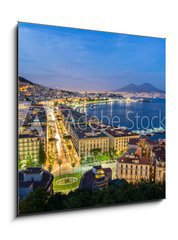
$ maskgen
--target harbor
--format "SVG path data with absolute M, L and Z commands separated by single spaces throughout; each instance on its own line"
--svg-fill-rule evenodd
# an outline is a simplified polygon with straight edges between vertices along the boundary
M 161 127 L 159 128 L 147 129 L 143 130 L 145 129 L 139 130 L 134 130 L 131 132 L 146 136 L 152 136 L 156 134 L 165 134 L 165 129 Z

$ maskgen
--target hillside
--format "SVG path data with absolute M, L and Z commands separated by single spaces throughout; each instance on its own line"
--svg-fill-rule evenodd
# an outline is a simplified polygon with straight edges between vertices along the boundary
M 19 81 L 25 83 L 27 83 L 32 85 L 36 85 L 36 84 L 28 80 L 23 77 L 19 76 Z

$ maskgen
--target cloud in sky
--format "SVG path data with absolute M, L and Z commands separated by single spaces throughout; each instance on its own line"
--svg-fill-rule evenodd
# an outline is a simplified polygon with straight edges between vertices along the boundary
M 23 23 L 19 23 L 19 74 L 27 78 L 32 81 L 52 87 L 57 87 L 70 90 L 109 90 L 116 89 L 130 83 L 135 83 L 140 84 L 148 81 L 160 89 L 164 89 L 165 81 L 165 39 L 142 37 L 131 35 L 110 33 L 59 27 L 48 26 L 35 24 Z

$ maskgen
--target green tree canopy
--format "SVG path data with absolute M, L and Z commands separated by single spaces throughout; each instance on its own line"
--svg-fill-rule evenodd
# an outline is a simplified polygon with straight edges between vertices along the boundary
M 59 140 L 56 138 L 49 138 L 48 141 L 51 142 L 57 142 Z
M 69 135 L 64 135 L 63 138 L 65 140 L 70 140 L 72 137 Z
M 46 211 L 47 207 L 47 200 L 49 196 L 44 189 L 40 188 L 39 188 L 32 192 L 26 197 L 26 199 L 21 201 L 19 205 L 19 214 L 25 214 L 41 212 Z
M 44 165 L 46 162 L 46 153 L 44 148 L 44 144 L 41 140 L 40 142 L 39 151 L 39 163 L 40 165 Z
M 46 194 L 43 190 L 39 190 L 32 193 L 24 200 L 20 204 L 20 214 L 32 213 L 46 211 L 54 211 L 59 210 L 81 208 L 92 207 L 125 203 L 130 203 L 143 201 L 147 201 L 165 198 L 165 183 L 157 183 L 146 181 L 142 181 L 135 183 L 129 183 L 125 181 L 121 181 L 119 185 L 115 184 L 109 185 L 108 187 L 101 190 L 97 190 L 93 191 L 92 189 L 79 189 L 72 191 L 67 195 L 65 194 L 57 193 L 53 196 L 48 199 Z
M 93 149 L 90 151 L 91 155 L 94 157 L 95 161 L 100 153 L 101 155 L 102 150 L 99 148 L 94 148 L 96 149 Z

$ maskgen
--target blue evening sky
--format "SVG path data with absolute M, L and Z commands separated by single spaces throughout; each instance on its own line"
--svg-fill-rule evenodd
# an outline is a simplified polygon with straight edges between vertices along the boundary
M 159 38 L 143 37 L 132 35 L 93 31 L 68 28 L 25 23 L 19 23 L 19 51 L 19 75 L 26 78 L 31 81 L 37 83 L 50 87 L 71 90 L 115 90 L 130 83 L 141 84 L 147 82 L 151 83 L 156 87 L 163 90 L 165 89 L 165 39 Z

